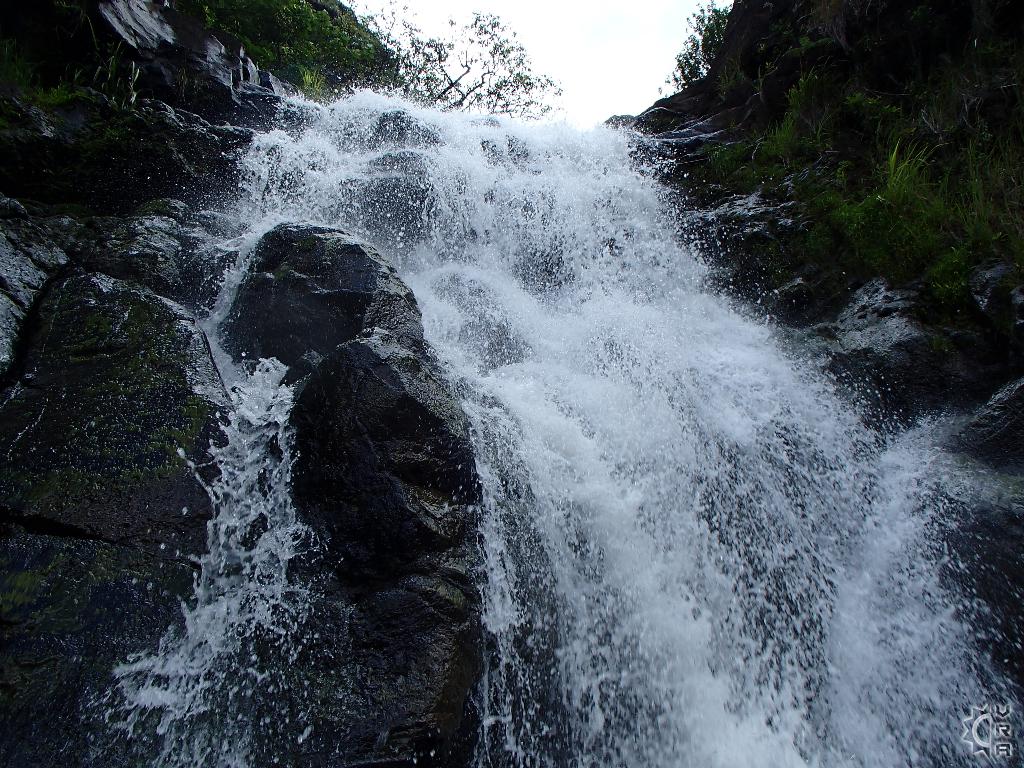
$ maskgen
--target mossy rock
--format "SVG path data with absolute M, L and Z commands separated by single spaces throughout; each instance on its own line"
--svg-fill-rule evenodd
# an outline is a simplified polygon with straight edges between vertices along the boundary
M 186 563 L 159 561 L 136 550 L 95 541 L 29 534 L 17 528 L 0 535 L 0 765 L 21 767 L 62 765 L 122 764 L 110 753 L 97 763 L 91 762 L 97 749 L 107 752 L 108 728 L 102 719 L 103 701 L 117 685 L 112 670 L 135 653 L 155 650 L 167 628 L 182 621 L 181 603 L 192 593 L 193 571 Z
M 237 189 L 239 172 L 235 156 L 251 142 L 252 131 L 226 126 L 214 126 L 189 112 L 177 111 L 159 102 L 143 102 L 133 110 L 119 109 L 99 93 L 81 90 L 58 107 L 42 108 L 12 97 L 0 97 L 0 113 L 5 117 L 0 129 L 0 189 L 10 196 L 55 205 L 80 205 L 95 213 L 126 213 L 155 198 L 186 197 L 191 202 L 207 203 L 217 200 Z
M 210 501 L 191 464 L 204 467 L 210 442 L 217 436 L 226 396 L 204 336 L 185 309 L 142 288 L 97 274 L 77 274 L 56 282 L 41 302 L 30 337 L 22 374 L 0 409 L 0 449 L 6 457 L 0 473 L 0 505 L 5 519 L 42 532 L 63 532 L 130 545 L 169 557 L 185 557 L 203 551 Z
M 74 260 L 85 269 L 141 285 L 164 297 L 170 298 L 193 310 L 208 308 L 216 298 L 225 270 L 235 261 L 236 253 L 210 245 L 211 237 L 204 227 L 195 222 L 192 212 L 185 204 L 175 200 L 159 199 L 145 205 L 133 216 L 89 218 L 81 228 L 73 252 Z

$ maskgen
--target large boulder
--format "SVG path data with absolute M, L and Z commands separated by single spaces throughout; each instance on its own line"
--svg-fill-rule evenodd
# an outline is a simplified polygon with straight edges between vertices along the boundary
M 918 293 L 911 289 L 894 289 L 879 277 L 860 288 L 834 322 L 817 326 L 816 331 L 829 345 L 831 371 L 857 391 L 872 415 L 884 418 L 909 419 L 931 410 L 967 405 L 985 397 L 994 371 L 1001 370 L 1000 363 L 983 358 L 987 344 L 967 331 L 949 332 L 924 325 L 916 316 Z
M 289 377 L 295 382 L 293 494 L 301 520 L 311 527 L 321 547 L 296 565 L 298 578 L 318 584 L 314 631 L 320 639 L 301 656 L 300 687 L 312 697 L 305 705 L 312 734 L 303 743 L 303 765 L 458 765 L 468 761 L 476 726 L 471 697 L 481 667 L 480 600 L 472 576 L 479 565 L 473 512 L 480 493 L 465 417 L 423 339 L 421 316 L 411 293 L 384 258 L 343 231 L 289 224 L 269 232 L 257 247 L 252 274 L 243 282 L 224 334 L 229 348 L 240 358 L 276 357 L 292 367 Z
M 408 349 L 388 333 L 382 332 L 343 344 L 319 366 L 299 394 L 293 416 L 298 454 L 294 483 L 295 497 L 315 527 L 324 532 L 341 558 L 337 568 L 348 579 L 380 578 L 404 569 L 426 553 L 441 551 L 464 541 L 468 505 L 478 502 L 478 484 L 465 418 L 435 365 L 421 351 Z
M 956 441 L 960 449 L 1000 469 L 1018 472 L 1024 471 L 1024 379 L 1017 379 L 1001 389 L 982 407 L 977 411 L 959 434 Z
M 26 318 L 40 292 L 48 280 L 69 261 L 62 242 L 75 226 L 70 220 L 61 219 L 56 221 L 33 222 L 19 204 L 6 198 L 0 198 L 0 205 L 8 211 L 8 215 L 0 217 L 0 379 L 4 376 L 14 361 L 19 337 Z
M 132 54 L 140 71 L 138 87 L 148 95 L 194 112 L 213 122 L 229 122 L 235 125 L 269 127 L 277 114 L 281 96 L 298 92 L 268 72 L 261 72 L 239 41 L 224 33 L 213 33 L 206 29 L 201 21 L 167 6 L 143 0 L 100 0 L 96 13 L 99 30 Z
M 185 309 L 140 287 L 102 275 L 73 272 L 53 278 L 40 295 L 24 332 L 23 351 L 0 409 L 0 629 L 0 764 L 13 766 L 88 765 L 95 745 L 89 735 L 103 728 L 96 702 L 112 688 L 112 669 L 135 652 L 154 650 L 166 629 L 182 620 L 181 603 L 191 599 L 196 559 L 204 552 L 212 502 L 199 476 L 209 483 L 217 470 L 209 465 L 208 447 L 217 437 L 227 399 L 204 336 Z
M 5 458 L 0 477 L 0 507 L 3 521 L 44 533 L 69 532 L 82 537 L 129 544 L 161 555 L 185 557 L 203 551 L 211 503 L 192 465 L 204 465 L 208 445 L 219 433 L 219 420 L 227 399 L 204 336 L 186 310 L 139 287 L 96 274 L 76 274 L 55 282 L 40 303 L 17 379 L 0 406 L 0 448 Z
M 85 269 L 136 283 L 194 310 L 208 309 L 218 294 L 224 273 L 236 257 L 235 251 L 211 245 L 212 236 L 185 203 L 173 200 L 158 200 L 150 202 L 134 215 L 122 217 L 99 217 L 87 219 L 79 230 L 71 251 L 72 259 Z
M 165 631 L 182 620 L 181 603 L 191 598 L 195 569 L 182 560 L 158 559 L 134 546 L 109 543 L 54 529 L 48 533 L 29 532 L 17 525 L 0 527 L 0 764 L 6 768 L 49 768 L 54 765 L 75 766 L 97 765 L 94 737 L 105 729 L 101 702 L 113 686 L 111 671 L 137 651 L 156 649 Z
M 314 742 L 348 765 L 380 760 L 395 766 L 463 764 L 476 726 L 470 698 L 481 668 L 479 596 L 473 581 L 479 564 L 472 505 L 479 503 L 479 486 L 465 418 L 438 370 L 421 351 L 404 348 L 395 337 L 383 332 L 344 344 L 322 363 L 299 394 L 292 416 L 298 456 L 292 477 L 296 503 L 324 546 L 325 563 L 335 575 L 327 591 L 335 613 L 345 607 L 345 665 L 321 672 L 337 683 L 313 713 Z
M 414 298 L 395 271 L 375 250 L 341 230 L 307 225 L 280 225 L 265 235 L 255 249 L 251 270 L 241 286 L 224 331 L 227 348 L 238 357 L 254 359 L 274 357 L 291 367 L 290 379 L 306 373 L 341 344 L 376 326 L 389 328 L 413 348 L 422 345 L 422 329 Z

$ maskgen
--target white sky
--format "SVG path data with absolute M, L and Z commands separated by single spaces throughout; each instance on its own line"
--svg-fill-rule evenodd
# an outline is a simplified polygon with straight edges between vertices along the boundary
M 516 33 L 531 57 L 536 72 L 554 77 L 564 90 L 559 103 L 565 120 L 586 128 L 617 114 L 637 114 L 655 102 L 687 33 L 686 19 L 694 12 L 698 0 L 589 0 L 406 0 L 414 21 L 427 33 L 440 34 L 446 31 L 449 17 L 462 24 L 475 12 L 497 14 Z M 386 0 L 349 0 L 357 13 L 374 13 L 387 5 Z

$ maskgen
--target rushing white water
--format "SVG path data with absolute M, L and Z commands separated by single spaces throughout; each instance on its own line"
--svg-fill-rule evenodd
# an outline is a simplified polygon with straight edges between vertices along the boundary
M 287 720 L 286 670 L 300 652 L 300 629 L 308 611 L 308 591 L 289 580 L 289 562 L 309 543 L 306 528 L 298 522 L 290 495 L 292 456 L 289 420 L 293 390 L 282 383 L 287 368 L 275 360 L 261 360 L 246 372 L 219 349 L 217 328 L 226 316 L 247 267 L 254 237 L 240 238 L 238 264 L 225 276 L 224 285 L 205 326 L 230 389 L 230 406 L 222 444 L 212 446 L 210 453 L 220 475 L 206 486 L 214 514 L 208 526 L 208 550 L 200 560 L 193 601 L 183 608 L 183 626 L 170 629 L 155 652 L 138 654 L 116 669 L 117 688 L 108 702 L 108 720 L 150 765 L 166 768 L 193 766 L 233 768 L 262 764 L 266 746 L 302 729 Z
M 336 225 L 367 238 L 392 255 L 421 305 L 428 339 L 460 390 L 472 427 L 485 498 L 482 532 L 488 663 L 481 698 L 480 766 L 620 768 L 957 765 L 970 760 L 960 740 L 959 718 L 974 704 L 1005 696 L 964 618 L 974 609 L 945 578 L 945 531 L 956 524 L 957 497 L 970 495 L 925 426 L 885 440 L 866 428 L 811 361 L 785 349 L 769 328 L 701 289 L 705 269 L 683 242 L 657 183 L 634 166 L 629 137 L 603 128 L 588 132 L 431 112 L 364 92 L 329 107 L 313 107 L 303 129 L 263 134 L 245 160 L 249 178 L 241 209 L 257 233 L 283 219 Z M 208 706 L 203 694 L 174 698 L 181 687 L 202 686 L 215 654 L 193 652 L 189 633 L 121 671 L 133 700 L 168 714 L 184 699 Z M 240 533 L 265 500 L 246 475 L 247 440 L 277 439 L 284 452 L 276 470 L 286 474 L 289 460 L 280 428 L 288 391 L 270 386 L 263 419 L 250 416 L 244 388 L 221 460 L 235 489 L 222 505 L 242 504 Z M 294 604 L 290 596 L 245 588 L 236 599 L 201 599 L 189 620 L 206 621 L 203 610 L 248 612 Z M 227 574 L 232 567 L 230 533 L 216 539 L 203 573 Z M 262 535 L 292 540 L 291 514 Z M 224 590 L 224 580 L 203 576 L 211 591 Z M 173 727 L 184 727 L 192 713 L 173 714 Z M 288 580 L 273 576 L 266 588 L 282 590 Z

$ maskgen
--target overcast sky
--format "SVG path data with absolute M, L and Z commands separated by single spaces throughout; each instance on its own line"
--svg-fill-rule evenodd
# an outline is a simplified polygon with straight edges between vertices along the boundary
M 497 14 L 516 32 L 533 59 L 535 71 L 557 79 L 565 92 L 560 101 L 563 119 L 585 128 L 616 114 L 637 114 L 659 98 L 658 88 L 663 86 L 687 32 L 686 20 L 694 11 L 698 0 L 591 0 L 587 3 L 580 0 L 406 0 L 415 21 L 427 33 L 445 33 L 449 16 L 462 24 L 474 12 Z M 352 0 L 351 5 L 360 13 L 373 13 L 386 5 L 386 0 Z

